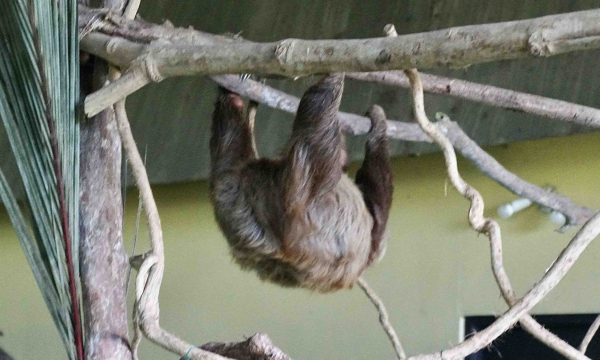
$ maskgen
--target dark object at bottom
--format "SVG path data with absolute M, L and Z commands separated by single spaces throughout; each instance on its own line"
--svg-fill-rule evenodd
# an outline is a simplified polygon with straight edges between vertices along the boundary
M 561 360 L 565 358 L 537 340 L 518 325 L 493 342 L 490 346 L 465 358 L 468 360 L 530 360 L 534 359 L 555 360 Z M 574 347 L 578 348 L 589 327 L 595 319 L 598 314 L 584 314 L 570 315 L 542 315 L 533 317 L 546 328 Z M 465 334 L 470 334 L 483 329 L 489 325 L 496 319 L 492 316 L 467 316 L 465 320 Z M 596 334 L 589 345 L 585 354 L 592 359 L 600 359 L 600 334 Z
M 0 360 L 13 360 L 13 359 L 9 354 L 5 352 L 0 348 Z

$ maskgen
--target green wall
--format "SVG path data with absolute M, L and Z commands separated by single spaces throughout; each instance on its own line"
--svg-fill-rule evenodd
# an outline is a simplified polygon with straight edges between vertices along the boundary
M 276 343 L 296 359 L 380 359 L 393 357 L 391 348 L 379 327 L 374 310 L 359 289 L 323 295 L 300 290 L 283 289 L 258 281 L 254 274 L 240 271 L 230 259 L 226 245 L 214 222 L 205 182 L 156 187 L 155 191 L 163 222 L 167 264 L 161 295 L 162 325 L 194 343 L 218 340 L 235 340 L 259 331 L 268 333 Z M 380 264 L 369 270 L 366 277 L 388 305 L 391 318 L 409 353 L 439 350 L 458 340 L 460 317 L 472 314 L 500 314 L 505 308 L 491 275 L 487 240 L 468 229 L 466 221 L 467 202 L 450 189 L 445 193 L 446 179 L 440 154 L 394 160 L 396 192 L 389 224 L 391 237 L 386 256 Z M 4 212 L 0 216 L 0 329 L 4 332 L 0 345 L 18 359 L 64 359 L 64 352 Z M 579 203 L 595 208 L 600 208 L 600 168 L 598 161 L 600 150 L 600 133 L 515 144 L 491 149 L 491 153 L 508 168 L 533 183 L 553 185 Z M 537 280 L 576 230 L 572 229 L 563 234 L 556 232 L 546 216 L 533 207 L 507 220 L 499 220 L 503 228 L 506 265 L 517 290 L 521 293 Z M 597 240 L 554 292 L 535 309 L 537 313 L 567 313 L 600 312 L 599 266 L 600 244 Z M 515 197 L 461 160 L 461 168 L 466 179 L 481 190 L 487 202 L 487 214 L 494 217 L 496 207 Z M 131 240 L 136 204 L 135 193 L 128 197 L 126 212 L 126 237 Z M 142 348 L 142 359 L 176 359 L 146 342 Z

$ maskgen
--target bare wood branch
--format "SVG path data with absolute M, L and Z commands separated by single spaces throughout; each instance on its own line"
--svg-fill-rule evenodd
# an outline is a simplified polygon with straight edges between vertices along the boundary
M 549 118 L 583 125 L 591 127 L 600 127 L 600 110 L 590 107 L 550 98 L 477 83 L 429 74 L 421 73 L 424 91 L 436 94 L 452 96 L 506 109 L 528 113 Z M 358 80 L 374 82 L 387 85 L 409 88 L 409 81 L 401 71 L 386 71 L 388 72 L 351 73 L 345 74 L 350 78 Z
M 324 72 L 371 71 L 401 69 L 416 66 L 423 68 L 440 67 L 458 67 L 485 62 L 533 56 L 553 56 L 567 51 L 586 50 L 600 47 L 596 37 L 600 36 L 600 9 L 516 21 L 458 27 L 424 33 L 404 35 L 393 38 L 389 37 L 366 39 L 330 40 L 313 40 L 287 39 L 271 43 L 258 43 L 246 41 L 223 43 L 217 45 L 202 43 L 152 41 L 147 44 L 137 46 L 137 52 L 130 48 L 126 60 L 111 40 L 97 35 L 102 26 L 81 40 L 82 49 L 122 67 L 129 67 L 124 78 L 107 86 L 85 101 L 86 114 L 91 115 L 107 107 L 148 83 L 172 76 L 202 74 L 257 73 L 278 74 L 292 77 Z M 113 24 L 127 21 L 112 15 Z M 134 82 L 135 86 L 127 85 L 126 82 Z M 169 32 L 171 28 L 166 26 L 164 31 Z
M 394 348 L 397 358 L 401 360 L 406 359 L 406 353 L 401 343 L 395 330 L 389 320 L 389 316 L 386 308 L 383 302 L 375 292 L 368 284 L 365 279 L 361 277 L 358 279 L 357 283 L 361 289 L 376 308 L 376 309 L 379 314 L 379 320 L 382 327 L 388 337 Z
M 600 315 L 596 317 L 596 318 L 589 328 L 584 337 L 580 345 L 579 350 L 583 353 L 585 354 L 589 345 L 600 327 Z
M 86 359 L 101 360 L 114 358 L 123 359 L 131 359 L 131 354 L 129 349 L 125 281 L 128 268 L 127 256 L 123 247 L 122 230 L 121 169 L 121 147 L 112 111 L 107 110 L 94 118 L 81 123 L 80 216 L 80 253 L 86 345 Z
M 437 94 L 453 96 L 507 109 L 525 112 L 554 119 L 566 121 L 594 127 L 600 126 L 600 110 L 589 107 L 549 98 L 471 82 L 428 74 L 421 73 L 425 91 Z M 173 28 L 167 26 L 168 30 L 160 25 L 142 22 L 121 21 L 111 18 L 116 25 L 103 25 L 103 31 L 107 34 L 119 36 L 134 42 L 146 43 L 156 40 L 166 41 L 179 44 L 213 45 L 219 43 L 233 43 L 241 40 L 207 33 L 187 28 Z M 394 86 L 409 88 L 408 80 L 401 71 L 384 71 L 367 73 L 347 73 L 346 76 L 359 80 L 371 81 Z M 93 19 L 104 14 L 97 10 L 93 10 L 86 8 L 80 8 L 80 19 L 81 25 L 91 23 Z M 123 54 L 122 63 L 127 64 L 134 60 L 142 49 L 133 47 L 137 50 Z M 103 51 L 101 46 L 95 51 Z
M 125 3 L 121 1 L 119 5 L 122 10 L 124 19 L 133 19 L 136 15 L 140 5 L 140 0 L 131 0 Z M 131 346 L 131 356 L 134 360 L 138 360 L 138 349 L 141 339 L 141 331 L 135 318 L 137 312 L 135 308 L 133 312 L 134 320 L 134 325 L 133 329 L 134 333 Z M 121 72 L 114 66 L 109 66 L 108 75 L 109 80 L 114 82 L 121 77 Z M 128 270 L 126 279 L 125 280 L 126 292 L 129 281 L 129 278 L 131 270 L 131 265 Z M 139 200 L 138 209 L 138 216 L 140 216 L 142 204 L 141 200 Z M 125 98 L 123 98 L 121 102 L 125 103 Z M 119 120 L 115 119 L 117 126 Z M 119 140 L 121 137 L 119 133 Z
M 527 312 L 549 293 L 558 283 L 593 239 L 600 234 L 600 212 L 589 220 L 580 230 L 542 278 L 524 297 L 516 301 L 507 276 L 497 278 L 501 289 L 506 290 L 511 307 L 507 311 L 489 326 L 456 346 L 438 353 L 414 356 L 409 359 L 428 359 L 461 358 L 481 349 L 489 344 L 508 329 L 523 316 L 528 316 Z M 442 148 L 446 162 L 449 177 L 454 187 L 466 198 L 470 200 L 469 221 L 473 229 L 488 236 L 492 247 L 492 259 L 493 267 L 506 275 L 502 263 L 501 248 L 494 245 L 501 245 L 500 229 L 496 221 L 483 217 L 484 205 L 483 199 L 477 190 L 463 180 L 458 171 L 456 156 L 450 140 L 433 124 L 429 121 L 425 113 L 422 84 L 417 71 L 413 69 L 406 71 L 412 87 L 415 117 L 423 130 Z M 586 358 L 582 353 L 572 358 Z
M 126 4 L 122 14 L 123 18 L 131 20 L 135 18 L 138 12 L 139 8 L 141 4 L 141 0 L 128 0 Z

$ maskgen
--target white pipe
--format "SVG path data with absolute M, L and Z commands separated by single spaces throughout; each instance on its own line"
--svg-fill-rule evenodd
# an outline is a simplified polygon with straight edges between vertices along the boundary
M 500 217 L 505 219 L 522 210 L 532 205 L 532 201 L 526 198 L 520 198 L 510 202 L 502 205 L 498 207 L 497 212 Z

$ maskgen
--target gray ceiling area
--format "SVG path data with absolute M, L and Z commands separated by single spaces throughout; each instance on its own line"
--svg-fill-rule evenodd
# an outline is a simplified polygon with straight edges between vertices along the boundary
M 274 0 L 252 1 L 222 0 L 207 1 L 193 0 L 147 0 L 142 2 L 141 17 L 152 22 L 161 22 L 167 19 L 177 26 L 189 26 L 212 33 L 238 33 L 252 41 L 270 41 L 287 38 L 363 38 L 381 36 L 383 25 L 393 22 L 400 34 L 433 30 L 454 26 L 513 20 L 600 7 L 600 1 L 580 0 L 575 1 L 557 0 L 459 1 L 455 0 L 371 1 L 358 0 L 342 1 L 284 1 Z M 205 178 L 208 173 L 208 146 L 211 113 L 216 94 L 216 85 L 205 77 L 172 78 L 147 87 L 128 98 L 128 108 L 136 140 L 142 154 L 146 152 L 149 173 L 153 183 L 169 183 Z M 550 97 L 594 107 L 600 107 L 600 89 L 599 50 L 567 54 L 545 59 L 506 61 L 474 66 L 464 69 L 427 69 L 428 72 Z M 586 130 L 581 127 L 448 97 L 427 95 L 426 104 L 429 114 L 441 111 L 446 113 L 480 144 L 489 145 L 550 136 L 561 136 Z M 406 121 L 411 120 L 411 103 L 407 90 L 347 80 L 341 109 L 363 114 L 370 105 L 376 103 L 382 105 L 390 118 Z M 291 129 L 293 116 L 259 106 L 256 129 L 260 155 L 275 156 L 285 143 Z M 298 96 L 314 79 L 267 80 L 267 84 Z M 394 141 L 391 146 L 395 155 L 418 154 L 435 150 L 431 145 Z M 362 138 L 348 138 L 349 151 L 353 159 L 362 157 Z M 9 151 L 6 140 L 2 135 L 0 139 L 1 165 L 7 165 Z

